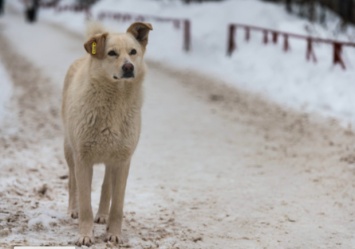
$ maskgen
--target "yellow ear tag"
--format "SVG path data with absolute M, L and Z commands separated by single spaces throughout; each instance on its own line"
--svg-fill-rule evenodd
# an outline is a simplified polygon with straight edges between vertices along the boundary
M 92 45 L 92 54 L 95 55 L 96 53 L 96 42 L 93 42 Z

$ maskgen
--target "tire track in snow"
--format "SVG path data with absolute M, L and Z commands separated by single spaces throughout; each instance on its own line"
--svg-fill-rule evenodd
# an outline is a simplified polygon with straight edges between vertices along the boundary
M 52 211 L 57 204 L 55 197 L 65 194 L 65 181 L 61 180 L 59 174 L 65 172 L 65 165 L 63 164 L 61 147 L 59 142 L 61 134 L 59 114 L 59 96 L 51 85 L 50 81 L 41 74 L 40 70 L 34 67 L 27 59 L 16 53 L 9 41 L 0 33 L 0 42 L 5 49 L 1 50 L 0 54 L 12 80 L 13 86 L 13 94 L 11 98 L 8 113 L 2 125 L 0 142 L 3 148 L 0 153 L 2 159 L 1 166 L 2 183 L 0 192 L 1 198 L 0 208 L 1 212 L 0 229 L 2 233 L 1 246 L 20 244 L 28 245 L 31 237 L 35 239 L 37 234 L 48 230 L 48 234 L 55 233 L 55 226 L 59 224 L 55 219 L 60 217 Z
M 61 174 L 65 174 L 66 169 L 62 159 L 61 136 L 61 122 L 59 118 L 60 94 L 51 84 L 50 80 L 43 76 L 39 69 L 35 68 L 27 59 L 17 53 L 8 40 L 0 33 L 0 42 L 5 49 L 1 50 L 0 55 L 11 77 L 13 85 L 13 95 L 10 102 L 8 113 L 1 128 L 1 135 L 0 142 L 4 149 L 0 150 L 0 154 L 3 159 L 1 163 L 2 181 L 0 193 L 2 200 L 0 204 L 1 215 L 0 230 L 3 234 L 0 245 L 6 247 L 17 244 L 31 245 L 31 239 L 35 240 L 39 233 L 55 234 L 56 227 L 63 217 L 59 217 L 55 211 L 57 205 L 62 208 L 63 203 L 57 203 L 57 197 L 65 194 L 66 182 L 60 179 Z M 55 241 L 54 237 L 40 244 L 51 244 L 50 240 Z

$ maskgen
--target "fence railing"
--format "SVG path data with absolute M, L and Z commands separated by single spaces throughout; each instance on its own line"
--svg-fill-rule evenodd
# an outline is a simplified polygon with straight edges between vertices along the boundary
M 172 23 L 175 28 L 178 29 L 182 26 L 183 28 L 183 49 L 186 51 L 190 51 L 191 47 L 191 24 L 190 20 L 186 19 L 174 18 L 168 18 L 150 15 L 136 14 L 118 12 L 108 11 L 103 11 L 98 14 L 98 19 L 101 20 L 107 19 L 111 19 L 124 22 L 139 21 L 143 22 L 146 21 L 154 21 L 159 22 Z
M 168 22 L 172 23 L 175 28 L 179 30 L 182 25 L 183 29 L 183 49 L 187 52 L 191 50 L 191 24 L 190 20 L 186 19 L 178 18 L 169 18 L 157 16 L 141 14 L 135 14 L 118 12 L 110 11 L 101 11 L 97 17 L 101 21 L 105 19 L 111 19 L 119 21 L 149 21 L 164 22 Z M 58 0 L 54 0 L 46 4 L 40 5 L 40 7 L 47 8 L 54 8 L 55 11 L 60 12 L 68 11 L 77 12 L 84 12 L 87 19 L 94 18 L 92 14 L 89 7 L 81 5 L 74 4 L 68 5 L 58 5 L 59 1 Z
M 46 1 L 46 2 L 41 1 L 39 2 L 39 6 L 43 8 L 52 8 L 57 6 L 57 4 L 61 1 L 59 0 L 54 0 L 50 1 Z M 25 1 L 27 0 L 23 0 Z
M 349 42 L 343 42 L 335 40 L 319 38 L 308 36 L 285 32 L 278 31 L 271 29 L 263 28 L 249 25 L 239 24 L 230 24 L 228 30 L 228 36 L 227 53 L 230 57 L 236 49 L 236 33 L 238 28 L 244 30 L 245 40 L 249 42 L 251 35 L 251 31 L 255 31 L 263 33 L 263 43 L 268 45 L 269 41 L 269 37 L 271 34 L 272 43 L 278 43 L 279 37 L 283 37 L 283 50 L 286 52 L 290 50 L 290 45 L 289 38 L 300 39 L 305 41 L 307 45 L 306 52 L 306 60 L 312 60 L 317 63 L 317 58 L 315 53 L 313 43 L 322 43 L 330 45 L 333 47 L 333 65 L 339 64 L 343 69 L 347 69 L 342 56 L 343 47 L 355 47 L 355 43 Z
M 66 11 L 79 12 L 84 12 L 88 13 L 90 12 L 90 8 L 86 7 L 88 6 L 80 5 L 57 5 L 59 6 L 55 6 L 55 11 L 60 12 Z

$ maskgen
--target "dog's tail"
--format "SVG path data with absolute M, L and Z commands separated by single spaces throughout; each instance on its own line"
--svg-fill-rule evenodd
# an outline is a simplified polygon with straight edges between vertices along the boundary
M 106 30 L 99 22 L 95 21 L 90 21 L 87 23 L 86 34 L 86 38 L 88 39 L 97 34 L 103 33 L 107 31 Z

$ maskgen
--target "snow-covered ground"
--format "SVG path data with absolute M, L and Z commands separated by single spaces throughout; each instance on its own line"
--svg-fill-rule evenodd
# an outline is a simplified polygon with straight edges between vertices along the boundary
M 155 23 L 148 49 L 148 57 L 152 60 L 145 84 L 146 96 L 143 112 L 143 127 L 141 139 L 133 161 L 127 188 L 123 229 L 125 248 L 214 249 L 225 248 L 248 249 L 270 248 L 274 249 L 295 248 L 355 248 L 355 207 L 354 133 L 320 119 L 321 123 L 314 122 L 313 117 L 287 110 L 239 89 L 235 91 L 220 84 L 218 69 L 212 67 L 217 65 L 226 70 L 222 80 L 260 93 L 268 84 L 257 82 L 258 69 L 240 71 L 241 76 L 230 73 L 227 64 L 242 67 L 248 64 L 238 60 L 239 50 L 232 59 L 225 58 L 219 40 L 222 36 L 209 34 L 207 26 L 199 31 L 212 37 L 211 43 L 201 41 L 203 37 L 193 37 L 193 51 L 187 55 L 181 52 L 181 34 L 174 35 L 173 30 Z M 12 245 L 72 245 L 76 239 L 78 227 L 76 221 L 65 215 L 67 206 L 66 180 L 67 168 L 63 158 L 60 113 L 60 99 L 63 80 L 68 65 L 76 58 L 84 54 L 83 41 L 78 35 L 84 32 L 78 29 L 84 25 L 83 17 L 70 14 L 55 15 L 49 11 L 41 11 L 41 21 L 34 25 L 25 24 L 21 15 L 8 8 L 5 17 L 0 20 L 0 44 L 7 49 L 0 49 L 0 55 L 13 85 L 12 98 L 8 98 L 9 116 L 1 126 L 0 151 L 0 247 L 8 248 Z M 157 13 L 174 13 L 170 4 L 161 5 L 154 1 L 131 1 L 114 1 L 124 8 Z M 101 167 L 96 167 L 93 182 L 92 205 L 97 210 L 103 172 Z M 106 227 L 95 224 L 95 248 L 109 248 L 114 246 L 103 242 Z M 192 5 L 190 14 L 187 7 L 174 3 L 180 15 L 204 14 L 198 7 Z M 297 18 L 275 13 L 278 7 L 262 4 L 268 9 L 276 10 L 269 16 L 276 24 L 282 16 L 300 24 Z M 298 61 L 304 70 L 315 73 L 321 65 L 312 66 L 303 61 L 304 50 Z M 224 4 L 242 3 L 246 6 L 259 6 L 258 1 L 230 1 Z M 316 74 L 304 88 L 316 91 L 313 80 L 320 75 Z M 252 85 L 244 86 L 241 79 L 248 74 Z M 283 104 L 296 104 L 280 92 Z M 343 77 L 342 70 L 332 69 L 328 73 Z M 186 69 L 179 72 L 165 65 L 170 64 Z M 255 51 L 259 45 L 250 43 L 244 47 Z M 160 39 L 173 40 L 170 49 Z M 270 61 L 262 71 L 266 79 Z M 191 68 L 200 70 L 204 75 L 196 75 Z M 297 87 L 292 77 L 288 86 Z M 211 13 L 218 6 L 208 5 Z M 275 48 L 270 47 L 270 53 L 278 53 Z M 58 25 L 48 25 L 49 19 Z M 71 34 L 65 29 L 73 26 Z M 281 53 L 278 58 L 289 58 Z M 288 77 L 289 69 L 282 77 Z M 17 2 L 6 1 L 14 6 Z M 260 49 L 259 54 L 268 52 Z M 211 55 L 205 53 L 210 48 Z M 344 85 L 351 86 L 345 80 Z
M 226 56 L 227 38 L 227 27 L 229 23 L 236 23 L 249 24 L 273 29 L 301 34 L 309 34 L 317 37 L 332 38 L 344 41 L 355 40 L 355 28 L 349 27 L 346 33 L 336 32 L 336 27 L 339 23 L 338 19 L 329 12 L 327 22 L 327 29 L 318 24 L 311 25 L 306 20 L 293 16 L 288 15 L 285 11 L 283 5 L 270 4 L 256 0 L 242 0 L 224 1 L 220 3 L 211 3 L 184 5 L 179 1 L 115 0 L 101 0 L 91 9 L 95 19 L 101 11 L 115 11 L 123 13 L 144 14 L 166 17 L 189 18 L 192 23 L 192 51 L 186 54 L 182 49 L 182 29 L 176 30 L 171 23 L 160 23 L 150 19 L 155 29 L 150 38 L 150 49 L 147 54 L 149 59 L 163 62 L 185 70 L 192 69 L 219 79 L 225 82 L 260 94 L 280 104 L 295 108 L 307 112 L 317 112 L 329 117 L 340 119 L 344 125 L 355 124 L 355 105 L 352 94 L 355 90 L 355 48 L 344 48 L 343 55 L 347 68 L 344 72 L 340 67 L 331 65 L 333 52 L 331 45 L 315 45 L 315 51 L 318 63 L 307 62 L 305 58 L 306 50 L 306 42 L 290 39 L 291 52 L 283 53 L 281 38 L 278 45 L 263 46 L 261 34 L 251 32 L 251 40 L 248 44 L 244 40 L 244 30 L 237 30 L 237 50 L 231 58 Z M 85 14 L 66 12 L 57 13 L 52 10 L 42 10 L 40 14 L 40 20 L 49 20 L 81 34 L 85 28 Z M 116 21 L 103 21 L 107 26 L 119 31 L 124 31 L 129 24 Z M 64 0 L 61 5 L 71 4 L 74 0 Z M 14 1 L 18 8 L 22 8 L 20 4 Z
M 12 94 L 12 83 L 9 76 L 8 75 L 2 64 L 1 59 L 0 61 L 0 107 L 0 124 L 1 124 L 4 117 L 7 112 L 6 108 L 9 100 Z

